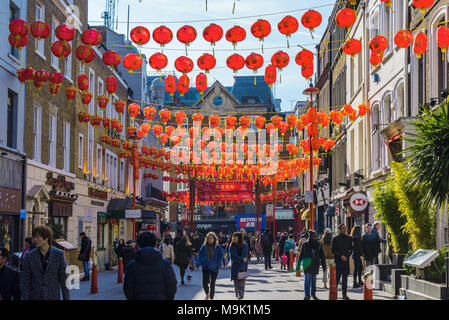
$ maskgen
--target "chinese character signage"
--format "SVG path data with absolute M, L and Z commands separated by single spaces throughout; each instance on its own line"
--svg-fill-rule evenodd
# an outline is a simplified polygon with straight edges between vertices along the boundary
M 255 229 L 256 225 L 256 215 L 254 214 L 247 214 L 245 215 L 237 215 L 236 218 L 236 230 L 240 230 L 241 228 L 248 229 Z M 264 214 L 259 216 L 259 222 L 261 226 L 260 230 L 264 230 L 266 225 L 266 217 Z
M 237 201 L 253 201 L 253 182 L 198 182 L 197 187 L 197 193 L 198 201 L 226 202 Z

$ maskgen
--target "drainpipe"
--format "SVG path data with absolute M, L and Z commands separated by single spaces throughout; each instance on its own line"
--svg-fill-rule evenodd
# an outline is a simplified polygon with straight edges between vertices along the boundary
M 330 35 L 328 47 L 328 51 L 329 71 L 329 99 L 328 99 L 330 109 L 332 106 L 332 92 L 333 94 L 332 85 L 332 80 L 333 74 L 331 64 L 332 66 L 331 57 L 331 52 L 330 48 L 332 41 L 332 32 L 330 32 Z M 329 152 L 328 162 L 329 176 L 328 174 L 329 180 L 329 203 L 328 207 L 330 207 L 332 194 L 333 173 L 332 158 L 332 151 Z M 330 131 L 329 138 L 332 134 L 333 128 L 333 123 L 334 122 L 330 121 Z M 332 228 L 332 222 L 328 227 Z M 331 221 L 330 218 L 328 222 Z
M 21 207 L 22 209 L 26 209 L 26 187 L 27 167 L 27 158 L 25 155 L 22 162 L 23 166 L 22 171 L 22 197 L 21 201 L 22 205 Z M 19 251 L 23 251 L 24 240 L 25 236 L 25 224 L 26 218 L 21 220 L 19 216 L 20 225 L 19 223 Z

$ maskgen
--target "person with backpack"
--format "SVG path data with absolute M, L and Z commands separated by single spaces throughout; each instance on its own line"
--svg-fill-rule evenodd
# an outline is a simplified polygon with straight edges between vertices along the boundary
M 200 247 L 198 255 L 198 263 L 202 266 L 203 280 L 203 288 L 206 295 L 206 300 L 213 300 L 215 293 L 215 284 L 218 274 L 219 269 L 223 260 L 223 251 L 220 246 L 218 242 L 218 238 L 214 232 L 209 232 L 206 237 L 205 243 Z M 210 291 L 209 288 L 209 283 L 210 285 Z
M 293 234 L 288 235 L 288 239 L 285 243 L 284 248 L 284 252 L 287 257 L 288 263 L 288 269 L 290 265 L 290 251 L 295 252 L 295 243 Z
M 265 270 L 272 269 L 271 262 L 271 257 L 272 247 L 273 245 L 272 238 L 268 230 L 265 230 L 265 231 L 262 237 L 262 247 L 264 258 L 265 266 Z
M 135 247 L 136 244 L 134 240 L 128 240 L 126 246 L 121 248 L 121 252 L 120 253 L 123 260 L 123 272 L 126 273 L 128 264 L 134 259 L 135 259 L 136 251 L 137 251 Z

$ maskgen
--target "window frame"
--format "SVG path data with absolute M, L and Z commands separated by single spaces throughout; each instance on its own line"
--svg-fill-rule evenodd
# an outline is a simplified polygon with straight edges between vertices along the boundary
M 36 162 L 41 162 L 42 158 L 41 152 L 42 144 L 42 107 L 39 105 L 35 103 L 33 107 L 33 160 L 38 161 Z
M 78 168 L 84 171 L 83 163 L 84 161 L 84 135 L 81 133 L 79 133 L 78 138 Z
M 35 12 L 34 10 L 35 16 L 35 21 L 40 21 L 45 22 L 45 5 L 43 5 L 40 1 L 36 1 L 35 6 Z M 45 39 L 37 40 L 39 39 L 35 38 L 34 47 L 35 45 L 35 53 L 41 57 L 44 61 L 46 60 L 45 53 Z M 37 16 L 37 12 L 39 6 L 40 8 L 39 14 L 40 13 L 39 17 Z
M 69 172 L 70 172 L 70 154 L 71 150 L 70 146 L 71 130 L 71 123 L 67 121 L 63 123 L 63 170 Z

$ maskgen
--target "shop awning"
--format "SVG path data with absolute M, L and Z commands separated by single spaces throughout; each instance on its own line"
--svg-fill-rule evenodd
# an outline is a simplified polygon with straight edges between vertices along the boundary
M 133 207 L 133 199 L 131 198 L 120 199 L 116 198 L 118 199 L 111 199 L 108 204 L 107 207 L 107 211 L 109 212 L 125 210 L 134 208 Z
M 310 218 L 310 209 L 305 209 L 307 210 L 304 210 L 301 216 L 301 219 L 304 220 L 309 220 Z

